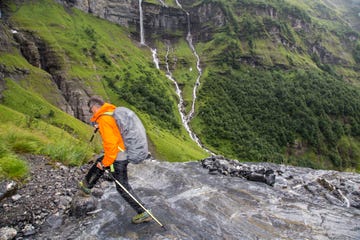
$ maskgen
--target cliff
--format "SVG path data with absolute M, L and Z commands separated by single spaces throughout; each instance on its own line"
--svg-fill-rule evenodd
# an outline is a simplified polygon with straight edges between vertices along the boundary
M 217 28 L 225 27 L 226 19 L 223 11 L 217 3 L 204 3 L 199 5 L 193 6 L 184 1 L 184 10 L 176 5 L 163 5 L 159 2 L 155 4 L 146 1 L 142 1 L 142 6 L 144 13 L 144 20 L 145 38 L 151 43 L 154 39 L 163 40 L 165 39 L 177 41 L 181 38 L 185 38 L 190 28 L 199 41 L 209 41 Z M 70 7 L 75 7 L 83 11 L 126 27 L 132 29 L 133 38 L 139 40 L 140 32 L 139 28 L 140 24 L 139 1 L 137 0 L 118 1 L 110 0 L 94 1 L 80 0 L 76 1 L 68 0 L 58 0 L 56 1 Z M 190 22 L 188 22 L 188 12 L 190 16 Z

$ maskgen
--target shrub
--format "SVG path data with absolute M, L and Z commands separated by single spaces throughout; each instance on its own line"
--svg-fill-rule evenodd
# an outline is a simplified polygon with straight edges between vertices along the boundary
M 6 145 L 2 140 L 0 143 L 0 158 L 10 153 L 9 148 L 8 150 L 8 146 L 6 146 Z
M 89 156 L 90 158 L 89 149 L 83 144 L 73 144 L 73 142 L 69 142 L 65 140 L 60 140 L 59 142 L 55 142 L 51 144 L 49 144 L 45 147 L 44 148 L 41 153 L 46 155 L 50 157 L 52 159 L 56 161 L 59 161 L 65 164 L 73 166 L 79 165 L 85 161 Z
M 27 176 L 28 172 L 28 166 L 26 162 L 14 155 L 9 154 L 0 158 L 0 179 L 6 178 L 15 180 L 19 180 L 23 179 Z
M 8 134 L 4 136 L 4 139 L 7 143 L 9 147 L 9 150 L 16 153 L 38 153 L 41 147 L 41 143 L 40 139 L 36 136 L 29 134 L 31 133 L 25 132 L 15 131 L 13 132 Z

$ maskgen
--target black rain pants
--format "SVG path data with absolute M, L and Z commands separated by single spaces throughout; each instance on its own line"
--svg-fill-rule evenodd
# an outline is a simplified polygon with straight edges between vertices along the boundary
M 126 188 L 129 193 L 134 197 L 144 206 L 144 205 L 137 196 L 128 182 L 127 168 L 128 164 L 128 160 L 122 160 L 120 161 L 115 161 L 113 164 L 114 168 L 114 172 L 110 173 L 122 186 Z M 89 189 L 94 187 L 99 178 L 103 175 L 105 171 L 100 169 L 96 167 L 97 163 L 97 161 L 89 170 L 85 178 L 85 183 Z M 145 210 L 128 194 L 115 182 L 117 190 L 123 198 L 138 214 L 143 213 Z

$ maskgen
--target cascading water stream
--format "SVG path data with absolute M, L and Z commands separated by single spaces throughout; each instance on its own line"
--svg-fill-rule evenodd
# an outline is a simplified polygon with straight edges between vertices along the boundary
M 165 54 L 166 71 L 166 77 L 171 80 L 174 83 L 175 87 L 177 96 L 178 94 L 179 99 L 178 108 L 182 121 L 183 125 L 190 135 L 192 137 L 191 131 L 186 120 L 186 117 L 184 111 L 184 103 L 182 95 L 182 92 L 177 82 L 173 77 L 171 72 L 169 68 L 168 59 L 170 48 L 168 45 L 166 55 Z
M 177 5 L 178 5 L 179 8 L 183 9 L 181 4 L 177 1 L 179 0 L 175 0 Z
M 154 63 L 157 69 L 160 69 L 159 64 L 159 60 L 157 56 L 157 49 L 153 49 L 151 48 L 152 55 Z
M 182 92 L 177 82 L 173 77 L 169 67 L 168 61 L 168 57 L 170 49 L 168 45 L 165 58 L 166 66 L 166 74 L 167 78 L 171 80 L 174 84 L 176 89 L 176 94 L 178 95 L 179 99 L 178 108 L 182 121 L 183 125 L 193 141 L 195 141 L 198 145 L 200 147 L 210 154 L 214 155 L 216 155 L 202 145 L 199 139 L 196 134 L 192 131 L 189 125 L 189 118 L 185 115 L 184 101 L 182 96 Z
M 159 0 L 159 2 L 163 5 L 161 6 L 168 7 L 164 1 L 163 0 Z
M 190 122 L 194 115 L 195 111 L 195 105 L 197 97 L 197 90 L 200 84 L 200 79 L 202 74 L 202 70 L 200 66 L 200 58 L 196 51 L 195 46 L 194 48 L 193 41 L 191 31 L 190 16 L 189 12 L 185 11 L 182 6 L 178 0 L 176 0 L 176 3 L 180 9 L 181 8 L 187 15 L 188 29 L 188 31 L 186 39 L 189 45 L 189 46 L 197 60 L 196 66 L 197 68 L 198 74 L 193 90 L 193 98 L 191 108 L 188 115 L 187 116 L 187 121 Z
M 143 13 L 142 4 L 142 0 L 139 0 L 139 5 L 140 21 L 140 44 L 145 45 L 144 29 L 143 22 Z
M 168 60 L 169 46 L 166 54 L 166 75 L 174 84 L 176 89 L 176 93 L 179 98 L 178 108 L 182 121 L 183 125 L 193 141 L 195 141 L 198 145 L 200 147 L 210 154 L 216 155 L 202 145 L 199 139 L 194 132 L 190 129 L 189 123 L 193 116 L 195 112 L 195 108 L 196 96 L 197 89 L 200 84 L 200 79 L 202 72 L 200 65 L 200 59 L 198 55 L 192 42 L 192 37 L 190 29 L 190 18 L 189 13 L 185 11 L 177 0 L 176 1 L 177 5 L 187 14 L 188 22 L 188 33 L 186 39 L 191 49 L 197 60 L 197 69 L 199 73 L 194 86 L 193 91 L 193 97 L 192 106 L 190 111 L 188 115 L 186 116 L 183 97 L 182 98 L 182 93 L 177 82 L 173 77 L 169 69 Z M 144 36 L 143 17 L 142 0 L 139 0 L 140 25 L 140 42 L 142 45 L 146 45 Z M 160 69 L 159 64 L 159 60 L 157 56 L 157 50 L 150 48 L 151 50 L 154 63 L 157 69 Z
M 196 92 L 197 94 L 197 89 L 200 84 L 200 79 L 202 74 L 202 70 L 200 67 L 200 59 L 193 45 L 192 40 L 192 36 L 190 30 L 189 30 L 187 38 L 187 40 L 191 49 L 197 60 L 196 66 L 198 71 L 198 76 L 195 82 L 195 84 L 193 90 L 193 97 L 192 106 L 190 111 L 188 115 L 188 120 L 189 122 L 192 118 L 195 112 L 195 104 L 197 97 Z M 190 21 L 188 19 L 189 23 L 190 25 Z

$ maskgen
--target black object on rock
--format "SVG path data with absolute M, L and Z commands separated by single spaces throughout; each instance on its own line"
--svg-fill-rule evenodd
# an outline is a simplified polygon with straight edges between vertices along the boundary
M 221 174 L 229 176 L 237 177 L 241 177 L 251 181 L 254 181 L 266 183 L 268 185 L 273 186 L 275 182 L 275 175 L 273 170 L 264 167 L 260 165 L 249 165 L 241 163 L 236 160 L 231 160 L 227 159 L 222 156 L 212 156 L 201 160 L 202 167 L 209 169 L 209 174 Z

